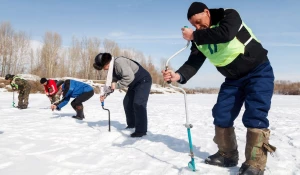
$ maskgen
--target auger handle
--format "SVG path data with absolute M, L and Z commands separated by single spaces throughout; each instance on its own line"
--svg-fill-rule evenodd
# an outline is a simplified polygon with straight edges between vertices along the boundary
M 169 61 L 184 50 L 189 46 L 190 42 L 191 41 L 187 41 L 187 43 L 184 48 L 181 49 L 174 54 L 170 57 L 167 59 L 165 66 L 165 71 L 169 70 L 168 69 L 168 65 Z M 171 80 L 167 81 L 168 84 L 172 83 L 171 82 Z M 188 28 L 188 26 L 184 26 L 184 28 Z

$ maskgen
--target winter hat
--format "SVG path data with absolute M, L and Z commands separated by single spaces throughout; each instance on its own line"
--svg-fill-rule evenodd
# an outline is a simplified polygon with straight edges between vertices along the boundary
M 43 84 L 48 81 L 47 80 L 46 78 L 41 78 L 40 81 L 41 84 Z
M 190 6 L 188 10 L 187 16 L 188 20 L 194 15 L 200 13 L 204 12 L 204 9 L 208 9 L 208 8 L 204 3 L 198 2 L 193 2 Z
M 112 57 L 110 53 L 99 53 L 95 58 L 95 63 L 93 65 L 94 68 L 98 70 L 102 70 L 104 66 L 108 64 L 112 59 Z
M 8 74 L 5 76 L 5 80 L 8 80 L 14 77 L 14 75 Z
M 58 88 L 65 82 L 63 80 L 59 80 L 56 84 L 57 88 Z

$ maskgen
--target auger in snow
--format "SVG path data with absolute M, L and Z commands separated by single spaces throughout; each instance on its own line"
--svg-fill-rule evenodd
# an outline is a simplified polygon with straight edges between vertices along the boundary
M 186 118 L 186 123 L 184 125 L 187 129 L 188 137 L 190 152 L 191 161 L 188 163 L 188 167 L 193 171 L 197 171 L 196 170 L 194 159 L 193 147 L 192 142 L 191 133 L 190 129 L 193 127 L 192 124 L 189 123 L 189 118 L 187 106 L 186 94 L 185 90 L 179 87 L 173 86 L 170 81 L 167 82 L 172 88 L 180 90 L 184 95 L 185 108 Z M 191 41 L 188 41 L 185 47 L 181 49 L 174 54 L 170 57 L 167 60 L 165 66 L 165 70 L 168 70 L 168 65 L 169 61 L 184 50 L 189 46 L 190 42 Z M 184 27 L 187 28 L 187 26 Z

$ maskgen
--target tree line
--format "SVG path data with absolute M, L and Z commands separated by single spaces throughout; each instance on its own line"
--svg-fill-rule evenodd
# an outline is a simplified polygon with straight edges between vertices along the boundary
M 100 47 L 102 52 L 107 52 L 111 53 L 113 57 L 124 56 L 139 62 L 144 68 L 148 70 L 152 77 L 154 83 L 163 86 L 165 86 L 161 72 L 164 68 L 166 62 L 166 58 L 160 58 L 160 67 L 156 67 L 151 56 L 146 57 L 142 52 L 131 48 L 129 49 L 122 48 L 115 41 L 107 39 L 102 39 L 95 37 L 84 37 L 80 39 L 74 36 L 73 35 L 71 44 L 68 48 L 62 47 L 62 37 L 57 32 L 45 32 L 43 39 L 41 48 L 37 48 L 33 49 L 30 44 L 31 38 L 29 34 L 23 31 L 15 31 L 9 22 L 4 22 L 0 24 L 0 77 L 4 77 L 7 73 L 14 74 L 22 74 L 27 73 L 43 77 L 53 78 L 58 77 L 72 77 L 82 79 L 99 80 L 105 80 L 107 71 L 96 71 L 93 67 L 94 59 L 97 54 L 100 53 Z M 275 81 L 274 94 L 296 95 L 300 95 L 300 83 L 280 80 L 282 81 Z M 218 93 L 219 89 L 217 88 L 186 88 L 187 93 L 193 94 L 198 93 Z M 169 69 L 173 69 L 170 65 Z
M 100 53 L 100 47 L 102 52 L 107 52 L 111 53 L 113 57 L 124 56 L 139 62 L 143 67 L 149 71 L 153 79 L 153 83 L 157 84 L 164 85 L 163 78 L 160 73 L 164 66 L 166 59 L 161 58 L 161 67 L 157 68 L 154 64 L 151 56 L 146 57 L 142 52 L 132 49 L 124 49 L 119 46 L 119 44 L 112 40 L 106 39 L 101 40 L 100 38 L 94 37 L 84 37 L 80 39 L 74 36 L 72 38 L 71 44 L 68 48 L 62 47 L 62 39 L 61 35 L 55 32 L 46 32 L 43 37 L 42 47 L 33 49 L 30 44 L 31 38 L 29 34 L 23 31 L 15 31 L 9 22 L 4 22 L 0 24 L 0 76 L 4 77 L 7 73 L 14 74 L 28 73 L 43 77 L 71 77 L 83 79 L 105 79 L 107 71 L 96 71 L 93 67 L 94 59 L 97 54 Z

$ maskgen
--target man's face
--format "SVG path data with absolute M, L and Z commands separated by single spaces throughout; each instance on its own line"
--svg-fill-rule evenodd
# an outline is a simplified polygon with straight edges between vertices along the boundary
M 108 70 L 109 69 L 109 65 L 111 64 L 105 64 L 107 65 L 103 66 L 103 70 Z
M 47 82 L 43 83 L 44 86 L 48 85 L 47 84 Z
M 210 14 L 208 9 L 205 9 L 204 12 L 193 15 L 189 20 L 192 25 L 198 30 L 205 29 L 210 27 Z

